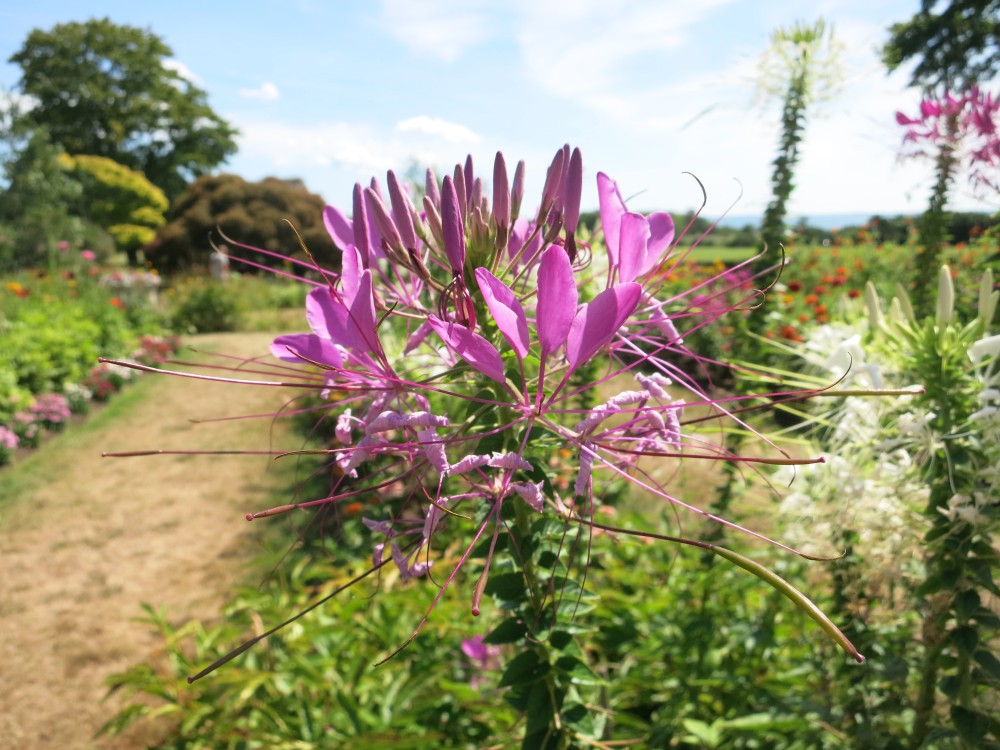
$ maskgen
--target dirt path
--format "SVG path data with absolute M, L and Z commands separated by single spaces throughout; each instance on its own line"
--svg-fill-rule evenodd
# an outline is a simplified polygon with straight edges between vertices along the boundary
M 140 602 L 167 607 L 172 620 L 215 617 L 237 583 L 245 579 L 247 562 L 255 553 L 252 529 L 241 517 L 281 480 L 267 472 L 267 458 L 234 456 L 100 459 L 100 452 L 156 448 L 268 448 L 270 439 L 267 419 L 192 425 L 187 419 L 266 412 L 278 408 L 289 395 L 284 389 L 233 386 L 162 376 L 146 376 L 156 381 L 132 387 L 148 389 L 138 404 L 75 441 L 71 432 L 41 450 L 60 450 L 58 472 L 0 508 L 0 749 L 134 747 L 138 738 L 95 738 L 95 732 L 115 711 L 117 703 L 105 700 L 105 677 L 146 659 L 158 646 L 144 625 L 136 622 Z M 204 335 L 200 347 L 244 356 L 266 355 L 269 334 Z

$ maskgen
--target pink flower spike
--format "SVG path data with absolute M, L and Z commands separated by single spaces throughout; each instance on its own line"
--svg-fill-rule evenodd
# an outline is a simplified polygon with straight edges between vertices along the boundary
M 639 214 L 628 212 L 621 217 L 620 227 L 619 254 L 619 281 L 624 282 L 631 282 L 641 273 L 646 261 L 647 246 L 651 235 L 649 223 L 646 218 Z
M 453 272 L 462 274 L 464 265 L 466 252 L 465 239 L 460 202 L 460 197 L 451 178 L 446 176 L 443 181 L 441 197 L 441 219 L 445 251 Z
M 565 249 L 557 245 L 551 245 L 542 253 L 537 272 L 537 284 L 538 288 L 536 310 L 537 324 L 537 333 L 541 346 L 543 359 L 564 343 L 572 325 L 578 302 L 578 292 L 569 259 Z
M 449 348 L 476 370 L 502 384 L 506 383 L 501 356 L 494 346 L 486 339 L 460 324 L 443 321 L 436 316 L 430 314 L 427 321 Z
M 460 214 L 464 220 L 467 214 L 468 206 L 467 207 L 468 193 L 471 188 L 471 183 L 467 184 L 465 180 L 465 174 L 460 165 L 456 165 L 453 174 L 453 181 L 454 187 L 458 200 L 458 204 L 460 208 Z
M 477 268 L 475 274 L 480 290 L 487 305 L 501 333 L 521 360 L 527 355 L 530 346 L 528 325 L 522 305 L 512 290 L 485 268 Z
M 328 205 L 324 208 L 323 216 L 324 224 L 333 241 L 337 248 L 343 251 L 350 245 L 354 245 L 353 229 L 351 221 L 344 216 L 336 207 Z
M 571 371 L 583 362 L 587 361 L 611 340 L 635 309 L 642 295 L 642 289 L 639 284 L 628 282 L 607 289 L 599 294 L 576 314 L 568 334 L 567 343 L 567 357 Z
M 599 205 L 601 222 L 611 265 L 616 267 L 619 263 L 620 229 L 622 217 L 627 211 L 614 180 L 603 173 L 598 173 L 597 177 Z

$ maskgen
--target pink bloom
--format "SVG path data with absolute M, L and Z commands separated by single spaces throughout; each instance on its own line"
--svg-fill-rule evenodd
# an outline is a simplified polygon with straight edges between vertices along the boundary
M 96 253 L 88 249 L 83 249 L 80 254 L 82 259 L 89 262 L 92 262 L 96 260 Z

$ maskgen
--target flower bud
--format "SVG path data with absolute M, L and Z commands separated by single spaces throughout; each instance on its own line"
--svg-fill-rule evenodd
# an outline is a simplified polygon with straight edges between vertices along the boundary
M 363 191 L 360 183 L 355 183 L 353 195 L 353 211 L 352 220 L 354 244 L 360 255 L 363 268 L 368 268 L 370 254 L 368 220 Z
M 437 180 L 435 175 L 432 169 L 428 168 L 425 175 L 425 196 L 429 198 L 439 214 L 440 211 L 441 197 Z
M 939 280 L 937 310 L 936 318 L 939 326 L 946 326 L 952 321 L 954 310 L 954 287 L 950 269 L 948 265 L 943 265 L 940 270 L 939 275 Z
M 393 171 L 389 170 L 387 174 L 387 180 L 392 208 L 392 216 L 404 247 L 408 250 L 415 250 L 417 246 L 417 240 L 414 225 L 415 210 L 408 196 L 400 184 Z
M 511 191 L 511 210 L 510 217 L 511 225 L 518 218 L 524 192 L 525 176 L 525 162 L 521 159 L 516 166 Z
M 877 292 L 873 284 L 870 281 L 866 283 L 864 295 L 865 302 L 868 312 L 871 329 L 876 330 L 884 327 L 885 322 Z

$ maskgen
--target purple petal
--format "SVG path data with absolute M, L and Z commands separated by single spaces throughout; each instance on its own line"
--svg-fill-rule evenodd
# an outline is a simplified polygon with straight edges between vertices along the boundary
M 527 321 L 521 303 L 511 289 L 484 268 L 477 268 L 475 273 L 478 284 L 488 307 L 501 333 L 517 354 L 518 358 L 522 359 L 527 355 L 530 345 Z
M 427 321 L 445 343 L 452 350 L 476 370 L 502 384 L 506 382 L 504 374 L 502 358 L 494 346 L 484 338 L 460 324 L 443 321 L 431 314 Z
M 342 251 L 346 249 L 348 245 L 353 244 L 353 230 L 351 221 L 346 218 L 343 213 L 333 206 L 327 205 L 324 210 L 323 215 L 324 224 L 336 247 Z
M 647 244 L 650 237 L 650 227 L 646 218 L 639 214 L 628 212 L 621 217 L 619 247 L 619 281 L 624 282 L 631 282 L 640 274 L 645 264 L 647 251 Z
M 571 370 L 586 361 L 611 340 L 635 309 L 641 297 L 642 289 L 639 284 L 628 282 L 607 289 L 599 294 L 579 311 L 572 322 L 567 341 L 567 357 Z
M 351 346 L 359 351 L 367 352 L 375 350 L 377 342 L 375 310 L 371 271 L 367 269 L 360 276 L 358 290 L 350 308 L 349 324 L 346 328 L 345 332 L 352 340 Z
M 455 185 L 451 178 L 446 176 L 443 182 L 441 198 L 441 219 L 445 251 L 453 272 L 462 273 L 464 267 L 466 248 L 460 201 Z M 461 170 L 457 170 L 456 174 L 461 174 Z
M 354 245 L 350 243 L 342 253 L 341 268 L 342 297 L 346 305 L 350 305 L 356 297 L 361 274 L 364 269 L 360 255 Z
M 620 228 L 622 217 L 627 211 L 614 180 L 600 172 L 597 176 L 599 204 L 602 228 L 604 233 L 610 260 L 612 266 L 617 266 L 619 262 Z
M 343 359 L 340 353 L 330 341 L 315 334 L 290 334 L 277 337 L 270 346 L 271 354 L 282 361 L 298 364 L 304 364 L 306 360 L 339 368 L 343 366 Z
M 650 230 L 650 237 L 647 245 L 646 260 L 639 274 L 647 273 L 659 263 L 664 253 L 672 244 L 675 234 L 675 225 L 670 214 L 662 212 L 651 213 L 647 218 Z
M 306 300 L 306 316 L 310 329 L 316 334 L 329 340 L 334 340 L 333 332 L 342 326 L 347 315 L 347 311 L 343 304 L 334 298 L 328 287 L 317 287 L 308 294 Z
M 540 260 L 537 275 L 537 300 L 536 309 L 538 338 L 541 344 L 543 358 L 556 349 L 565 341 L 575 314 L 578 301 L 578 294 L 571 265 L 565 249 L 557 245 L 550 245 L 543 253 Z

